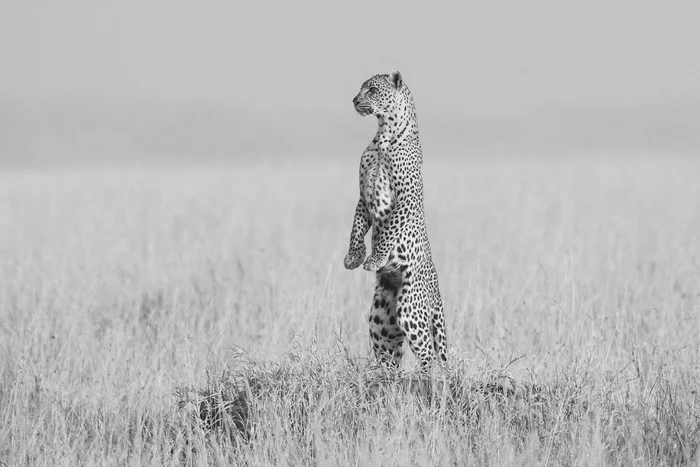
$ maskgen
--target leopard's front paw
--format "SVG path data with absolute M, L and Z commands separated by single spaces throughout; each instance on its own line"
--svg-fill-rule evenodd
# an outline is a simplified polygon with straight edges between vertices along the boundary
M 376 271 L 381 267 L 382 267 L 384 262 L 382 261 L 377 257 L 373 254 L 368 257 L 364 263 L 363 268 L 368 271 Z
M 366 248 L 363 246 L 362 248 L 353 251 L 349 251 L 344 260 L 344 265 L 346 269 L 353 270 L 360 266 L 365 258 L 366 252 Z

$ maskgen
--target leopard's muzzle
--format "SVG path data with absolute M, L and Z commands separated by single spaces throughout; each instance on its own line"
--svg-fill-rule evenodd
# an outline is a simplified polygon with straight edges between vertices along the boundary
M 366 116 L 372 114 L 373 112 L 371 105 L 365 101 L 361 97 L 359 93 L 358 95 L 353 98 L 353 104 L 356 111 L 362 116 Z

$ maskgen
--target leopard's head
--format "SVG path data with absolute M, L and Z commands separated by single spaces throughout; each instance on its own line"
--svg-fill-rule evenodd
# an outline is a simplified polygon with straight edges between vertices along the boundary
M 412 102 L 410 102 L 410 94 L 403 81 L 402 75 L 399 71 L 395 71 L 389 74 L 378 74 L 367 80 L 363 83 L 359 92 L 353 99 L 353 104 L 356 110 L 361 116 L 374 115 L 380 118 L 386 118 L 393 115 L 403 114 L 408 106 L 412 107 Z

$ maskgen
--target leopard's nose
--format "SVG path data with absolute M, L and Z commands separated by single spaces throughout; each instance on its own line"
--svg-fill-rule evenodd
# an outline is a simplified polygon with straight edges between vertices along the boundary
M 355 106 L 360 102 L 359 95 L 357 96 L 355 96 L 352 101 Z

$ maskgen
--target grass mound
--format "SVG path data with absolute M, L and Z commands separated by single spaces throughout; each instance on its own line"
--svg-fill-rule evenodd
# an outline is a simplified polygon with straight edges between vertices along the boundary
M 177 391 L 180 406 L 190 421 L 204 437 L 230 447 L 231 460 L 260 459 L 300 463 L 346 463 L 350 460 L 379 459 L 392 463 L 429 461 L 498 463 L 525 456 L 533 461 L 560 464 L 599 462 L 607 464 L 625 463 L 632 459 L 675 465 L 698 461 L 700 419 L 693 399 L 684 397 L 668 381 L 642 399 L 623 389 L 591 380 L 587 372 L 573 371 L 548 384 L 518 380 L 505 370 L 482 368 L 475 371 L 463 362 L 429 378 L 410 372 L 391 373 L 361 365 L 342 356 L 332 356 L 327 358 L 291 356 L 284 361 L 273 363 L 247 362 L 232 366 L 215 376 L 210 375 L 202 388 L 182 388 Z M 597 452 L 602 458 L 590 459 L 589 452 Z

